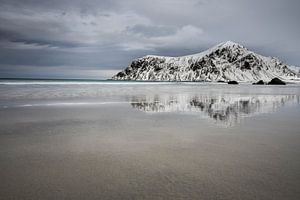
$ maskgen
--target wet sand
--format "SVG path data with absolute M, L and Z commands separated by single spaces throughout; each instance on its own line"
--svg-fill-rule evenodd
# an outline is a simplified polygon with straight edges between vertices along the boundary
M 110 105 L 31 107 L 12 108 L 0 109 L 0 199 L 187 199 L 273 199 L 300 199 L 300 111 L 299 106 L 293 107 L 282 107 L 275 113 L 262 114 L 255 117 L 245 118 L 241 123 L 228 127 L 221 126 L 208 120 L 192 115 L 167 113 L 148 114 L 137 109 L 133 109 L 130 104 L 114 104 Z

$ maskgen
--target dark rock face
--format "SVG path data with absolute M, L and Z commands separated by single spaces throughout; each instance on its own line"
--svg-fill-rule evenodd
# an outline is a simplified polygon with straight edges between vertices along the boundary
M 116 75 L 120 77 L 125 77 L 127 75 L 123 72 L 120 72 Z
M 255 83 L 252 84 L 254 85 L 264 85 L 265 84 L 263 80 L 261 80 Z
M 285 85 L 287 84 L 278 78 L 274 78 L 267 84 L 270 85 Z
M 246 61 L 244 64 L 245 69 L 250 70 L 251 70 L 250 64 Z
M 236 81 L 229 81 L 228 84 L 238 84 L 238 82 Z

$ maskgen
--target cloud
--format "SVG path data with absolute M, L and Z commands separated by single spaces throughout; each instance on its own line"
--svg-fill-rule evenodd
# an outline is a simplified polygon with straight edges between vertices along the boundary
M 153 25 L 147 25 L 149 26 L 142 24 L 137 24 L 135 25 L 126 27 L 126 32 L 130 34 L 141 35 L 139 36 L 150 37 L 166 36 L 168 35 L 175 34 L 176 32 L 176 28 L 171 26 Z
M 111 69 L 120 69 L 128 65 L 133 58 L 149 54 L 183 55 L 198 52 L 225 40 L 231 40 L 239 42 L 253 50 L 265 55 L 276 56 L 290 64 L 300 65 L 298 53 L 300 49 L 300 28 L 297 23 L 300 15 L 297 9 L 300 5 L 299 1 L 295 0 L 280 1 L 256 0 L 251 1 L 231 0 L 154 0 L 150 1 L 142 0 L 126 0 L 122 1 L 116 0 L 53 0 L 49 1 L 29 0 L 0 0 L 0 65 L 23 65 L 44 67 L 49 66 L 66 66 L 79 65 L 83 67 L 97 67 L 102 70 Z M 2 71 L 0 66 L 0 76 Z
M 154 51 L 155 49 L 164 48 L 185 48 L 187 47 L 192 48 L 196 46 L 201 44 L 201 37 L 203 33 L 202 29 L 191 25 L 187 25 L 179 28 L 180 29 L 173 29 L 166 27 L 158 27 L 153 25 L 151 26 L 138 26 L 138 28 L 135 26 L 131 29 L 128 30 L 132 31 L 133 29 L 136 36 L 133 41 L 124 42 L 120 45 L 127 51 L 134 50 L 150 50 Z
M 106 69 L 107 70 L 97 68 L 95 67 L 69 66 L 48 66 L 40 67 L 42 66 L 19 65 L 18 66 L 12 65 L 8 65 L 2 66 L 0 65 L 1 70 L 2 70 L 0 78 L 1 77 L 5 77 L 20 78 L 18 77 L 27 78 L 33 77 L 50 78 L 79 78 L 83 79 L 87 78 L 98 79 L 106 79 L 113 76 L 115 74 L 120 70 Z

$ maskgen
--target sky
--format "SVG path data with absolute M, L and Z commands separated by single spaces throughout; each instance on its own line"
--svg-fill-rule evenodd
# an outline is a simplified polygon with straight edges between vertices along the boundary
M 230 40 L 241 44 L 251 50 L 263 55 L 277 57 L 286 64 L 300 66 L 300 21 L 300 0 L 175 0 L 44 0 L 0 0 L 0 77 L 55 78 L 80 78 L 103 79 L 109 78 L 115 73 L 128 66 L 133 59 L 150 54 L 172 56 L 186 55 L 200 52 L 222 42 Z

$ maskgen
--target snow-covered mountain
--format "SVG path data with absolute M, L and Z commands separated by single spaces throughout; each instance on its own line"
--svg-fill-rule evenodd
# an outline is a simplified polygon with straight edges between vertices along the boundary
M 112 77 L 113 80 L 133 80 L 156 81 L 229 81 L 233 80 L 241 82 L 254 82 L 259 80 L 268 81 L 275 77 L 285 80 L 297 79 L 296 73 L 276 58 L 272 57 L 267 57 L 257 54 L 234 42 L 228 41 L 229 42 L 222 43 L 208 50 L 198 54 L 179 57 L 169 57 L 149 55 L 135 60 L 123 71 L 120 72 Z

